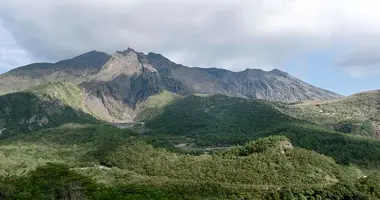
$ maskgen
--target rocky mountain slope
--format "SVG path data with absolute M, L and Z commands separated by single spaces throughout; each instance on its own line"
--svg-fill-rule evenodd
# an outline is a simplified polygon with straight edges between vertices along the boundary
M 83 101 L 87 108 L 98 117 L 112 122 L 133 121 L 139 113 L 138 109 L 152 96 L 161 94 L 165 92 L 184 96 L 197 93 L 206 94 L 222 94 L 235 97 L 267 99 L 272 101 L 289 102 L 294 102 L 308 100 L 326 100 L 340 98 L 340 95 L 310 85 L 279 70 L 265 71 L 254 69 L 249 69 L 239 72 L 234 72 L 222 69 L 212 68 L 192 68 L 177 64 L 159 54 L 152 53 L 144 54 L 129 48 L 124 51 L 118 51 L 111 56 L 104 53 L 93 51 L 68 60 L 61 61 L 56 63 L 37 63 L 15 69 L 0 76 L 0 94 L 4 94 L 23 90 L 50 82 L 68 82 L 79 86 L 83 94 Z
M 294 102 L 308 100 L 323 100 L 339 98 L 341 95 L 312 86 L 288 74 L 277 69 L 270 71 L 265 71 L 258 69 L 249 69 L 239 72 L 234 72 L 222 69 L 214 68 L 192 68 L 176 64 L 159 54 L 150 53 L 146 56 L 152 66 L 156 68 L 160 74 L 179 80 L 190 89 L 191 92 L 210 94 L 221 94 L 229 96 L 249 98 L 268 99 L 266 100 L 285 102 Z
M 3 94 L 20 91 L 50 82 L 70 82 L 76 84 L 78 84 L 84 81 L 91 79 L 93 75 L 96 75 L 104 64 L 110 59 L 110 56 L 104 53 L 95 51 L 92 51 L 85 54 L 69 59 L 57 62 L 58 63 L 35 63 L 17 68 L 0 75 L 0 95 Z

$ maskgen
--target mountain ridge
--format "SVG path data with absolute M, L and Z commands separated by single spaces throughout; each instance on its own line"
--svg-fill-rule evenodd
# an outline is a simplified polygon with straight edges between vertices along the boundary
M 109 113 L 110 121 L 133 121 L 136 115 L 135 109 L 139 107 L 138 105 L 147 101 L 149 97 L 166 91 L 180 95 L 201 94 L 221 94 L 234 97 L 239 97 L 251 99 L 263 99 L 282 102 L 295 102 L 307 100 L 326 100 L 340 98 L 341 95 L 313 86 L 278 69 L 267 71 L 259 69 L 248 69 L 238 72 L 217 68 L 209 68 L 189 67 L 173 62 L 161 54 L 151 53 L 145 54 L 130 48 L 123 51 L 118 51 L 111 55 L 96 51 L 91 51 L 73 58 L 51 63 L 37 63 L 17 68 L 0 75 L 0 95 L 20 91 L 51 82 L 68 82 L 80 87 L 86 95 L 87 103 L 93 105 L 95 110 L 99 106 L 106 109 L 102 113 Z

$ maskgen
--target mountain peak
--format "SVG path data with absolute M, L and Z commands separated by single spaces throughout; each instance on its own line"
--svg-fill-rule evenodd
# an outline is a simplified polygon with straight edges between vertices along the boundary
M 270 71 L 269 72 L 273 74 L 282 75 L 289 75 L 289 74 L 276 68 Z
M 253 68 L 246 68 L 243 72 L 253 74 L 269 74 L 281 76 L 288 76 L 289 74 L 276 68 L 272 70 L 268 71 L 265 71 L 261 69 L 257 68 L 251 69 Z
M 133 54 L 137 54 L 137 52 L 132 48 L 128 47 L 126 50 L 122 51 L 116 51 L 116 54 L 119 54 L 125 56 L 128 54 L 132 53 Z
M 92 51 L 82 54 L 73 58 L 67 60 L 86 60 L 86 61 L 99 59 L 100 58 L 109 59 L 110 56 L 107 54 L 106 53 L 94 50 L 93 49 Z M 64 59 L 63 61 L 65 61 Z
M 22 68 L 16 73 L 14 73 L 17 78 L 10 77 L 6 78 L 0 78 L 0 85 L 9 85 L 14 91 L 27 88 L 34 85 L 51 80 L 70 80 L 76 84 L 89 80 L 105 82 L 113 80 L 120 76 L 133 77 L 131 76 L 139 77 L 141 74 L 154 77 L 163 81 L 163 89 L 171 91 L 185 91 L 189 93 L 220 94 L 239 97 L 268 99 L 273 101 L 290 102 L 309 100 L 322 100 L 339 98 L 341 95 L 315 87 L 300 80 L 278 69 L 274 69 L 270 71 L 264 71 L 261 69 L 248 69 L 238 72 L 234 72 L 223 69 L 212 68 L 208 69 L 193 67 L 187 67 L 183 65 L 174 63 L 160 54 L 150 52 L 146 55 L 131 48 L 125 50 L 117 51 L 111 56 L 101 52 L 96 51 L 92 51 L 68 60 L 61 61 L 55 64 L 45 64 L 32 67 Z M 151 85 L 156 85 L 156 82 L 152 82 Z M 127 92 L 130 88 L 125 89 Z M 10 92 L 7 88 L 5 91 Z M 22 80 L 26 80 L 21 84 Z
M 253 68 L 247 68 L 243 71 L 246 72 L 250 72 L 259 73 L 257 72 L 261 73 L 259 72 L 265 72 L 261 69 Z
M 107 81 L 112 80 L 121 75 L 131 76 L 137 74 L 139 74 L 145 71 L 153 72 L 157 72 L 157 70 L 149 64 L 143 53 L 136 52 L 133 48 L 128 48 L 127 50 L 121 51 L 117 51 L 112 57 L 102 68 L 98 74 L 98 79 L 103 81 Z
M 149 59 L 147 60 L 153 61 L 153 60 L 157 62 L 169 63 L 172 62 L 171 60 L 161 54 L 156 53 L 152 52 L 150 52 L 145 56 Z

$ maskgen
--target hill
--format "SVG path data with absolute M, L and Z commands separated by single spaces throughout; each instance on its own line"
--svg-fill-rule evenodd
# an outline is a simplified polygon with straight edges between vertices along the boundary
M 71 84 L 55 83 L 39 87 L 29 91 L 13 93 L 1 96 L 0 97 L 0 129 L 2 133 L 18 131 L 26 132 L 36 130 L 43 128 L 59 126 L 60 125 L 71 122 L 82 123 L 92 123 L 99 122 L 94 117 L 80 110 L 81 92 L 77 87 Z
M 83 99 L 84 95 L 81 89 L 75 85 L 67 82 L 51 82 L 46 84 L 37 86 L 26 91 L 30 92 L 34 94 L 42 99 L 50 100 L 57 99 L 61 101 L 64 104 L 71 107 L 79 109 L 79 108 L 83 108 Z
M 352 164 L 367 168 L 376 168 L 379 157 L 371 157 L 380 151 L 380 147 L 377 142 L 370 139 L 352 136 L 330 130 L 312 123 L 294 118 L 277 110 L 273 103 L 259 100 L 249 100 L 241 98 L 236 98 L 218 95 L 204 97 L 192 96 L 179 100 L 165 108 L 161 114 L 146 122 L 146 127 L 150 129 L 150 134 L 156 137 L 168 138 L 173 142 L 179 144 L 185 143 L 188 146 L 209 146 L 213 147 L 217 146 L 222 147 L 238 144 L 243 144 L 248 141 L 275 135 L 284 135 L 289 138 L 294 146 L 318 152 L 334 158 L 338 163 L 347 165 Z M 369 153 L 367 156 L 363 152 Z
M 154 95 L 150 96 L 147 100 L 139 104 L 135 109 L 137 113 L 138 113 L 134 119 L 135 121 L 148 120 L 153 118 L 162 112 L 164 108 L 165 107 L 169 105 L 182 98 L 180 95 L 166 91 L 162 91 L 161 93 Z
M 293 146 L 290 140 L 283 136 L 279 136 L 264 138 L 212 155 L 203 154 L 198 156 L 174 153 L 164 149 L 155 147 L 147 143 L 145 137 L 127 130 L 122 130 L 106 126 L 92 125 L 66 125 L 57 128 L 47 129 L 29 133 L 14 135 L 0 141 L 0 147 L 4 153 L 0 154 L 1 160 L 1 173 L 18 176 L 10 178 L 0 178 L 0 190 L 11 199 L 18 199 L 21 192 L 26 198 L 37 194 L 41 197 L 55 195 L 59 198 L 63 195 L 71 196 L 81 191 L 86 191 L 83 196 L 101 199 L 107 198 L 118 199 L 124 197 L 128 199 L 154 198 L 161 199 L 195 199 L 204 198 L 225 199 L 236 198 L 259 199 L 282 199 L 289 195 L 295 195 L 299 197 L 329 198 L 336 197 L 345 198 L 367 197 L 379 195 L 371 193 L 370 186 L 377 190 L 379 185 L 372 185 L 377 179 L 376 173 L 358 181 L 359 171 L 353 167 L 339 165 L 333 159 L 315 152 Z M 49 162 L 66 163 L 70 166 L 52 164 L 45 164 Z M 73 186 L 88 189 L 84 190 L 73 190 Z M 90 177 L 97 182 L 91 182 L 87 177 Z
M 190 96 L 179 100 L 164 108 L 163 112 L 159 115 L 146 123 L 146 127 L 153 130 L 158 133 L 164 133 L 168 135 L 180 136 L 185 135 L 190 137 L 197 138 L 197 144 L 206 145 L 222 145 L 243 143 L 251 138 L 255 134 L 261 131 L 275 128 L 290 125 L 294 122 L 293 118 L 278 111 L 266 101 L 258 100 L 250 100 L 242 98 L 237 98 L 220 95 L 214 95 L 205 97 L 197 96 Z
M 337 131 L 358 135 L 371 137 L 379 139 L 380 137 L 380 91 L 368 91 L 343 98 L 329 101 L 317 101 L 305 102 L 289 106 L 285 106 L 279 109 L 297 118 L 304 119 L 316 123 Z

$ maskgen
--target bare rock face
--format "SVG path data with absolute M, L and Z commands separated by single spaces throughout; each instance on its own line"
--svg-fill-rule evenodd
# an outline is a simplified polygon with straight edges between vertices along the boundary
M 111 58 L 102 68 L 96 77 L 96 80 L 103 81 L 110 81 L 121 75 L 130 76 L 137 75 L 141 74 L 144 70 L 146 70 L 153 73 L 157 72 L 149 63 L 145 62 L 141 62 L 141 61 L 137 52 L 130 48 L 128 50 L 122 51 L 117 51 Z
M 315 87 L 287 74 L 277 69 L 270 71 L 265 71 L 258 69 L 249 69 L 239 72 L 232 72 L 227 70 L 215 68 L 191 68 L 181 65 L 172 62 L 168 59 L 158 54 L 150 53 L 146 56 L 150 62 L 160 73 L 172 78 L 180 81 L 194 93 L 217 94 L 223 94 L 229 96 L 248 98 L 254 98 L 291 103 L 299 101 L 314 100 L 328 100 L 342 97 L 341 95 L 322 89 Z
M 284 154 L 287 152 L 285 151 L 289 151 L 293 149 L 294 147 L 290 141 L 286 140 L 287 141 L 283 141 L 279 142 L 279 148 L 281 153 Z

